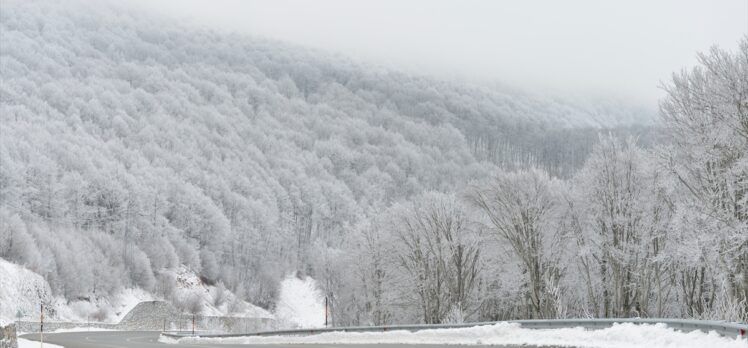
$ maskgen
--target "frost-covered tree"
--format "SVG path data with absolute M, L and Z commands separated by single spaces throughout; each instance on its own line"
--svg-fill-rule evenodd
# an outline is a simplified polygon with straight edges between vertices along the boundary
M 399 264 L 409 277 L 407 288 L 415 293 L 425 323 L 440 323 L 446 320 L 449 314 L 457 313 L 459 320 L 464 320 L 475 308 L 473 296 L 480 280 L 480 240 L 470 215 L 459 201 L 454 196 L 435 193 L 429 193 L 416 199 L 412 205 L 395 208 L 392 224 L 398 245 L 395 249 Z
M 660 154 L 667 168 L 682 186 L 684 193 L 679 203 L 680 220 L 677 228 L 685 234 L 681 241 L 698 257 L 696 262 L 685 263 L 680 276 L 688 315 L 700 315 L 713 310 L 715 288 L 724 287 L 734 310 L 730 318 L 746 320 L 748 316 L 748 39 L 744 38 L 735 53 L 715 48 L 698 56 L 700 65 L 673 75 L 673 79 L 664 86 L 667 95 L 660 105 L 666 135 L 670 145 L 663 148 Z M 707 293 L 700 290 L 695 294 L 690 289 L 705 289 Z
M 595 315 L 606 317 L 649 316 L 652 312 L 662 315 L 667 289 L 663 289 L 668 261 L 662 254 L 667 242 L 671 209 L 663 188 L 660 176 L 648 155 L 638 147 L 633 139 L 623 141 L 610 136 L 601 136 L 601 141 L 593 150 L 582 171 L 574 179 L 574 200 L 572 204 L 573 228 L 580 251 L 578 259 L 585 281 L 589 311 Z M 649 307 L 652 298 L 656 304 L 654 309 Z
M 541 171 L 535 170 L 512 173 L 500 173 L 493 178 L 474 186 L 467 195 L 472 205 L 484 213 L 489 221 L 489 228 L 498 239 L 509 245 L 514 255 L 521 265 L 523 281 L 522 289 L 524 293 L 522 297 L 525 307 L 525 316 L 529 318 L 552 318 L 557 316 L 559 307 L 554 292 L 560 281 L 563 266 L 558 257 L 560 253 L 556 249 L 565 247 L 559 242 L 562 232 L 557 218 L 559 204 L 560 184 Z
M 386 222 L 380 217 L 361 223 L 357 228 L 356 235 L 352 236 L 350 244 L 352 250 L 350 263 L 351 273 L 355 275 L 351 282 L 357 288 L 349 292 L 355 297 L 347 300 L 354 307 L 350 310 L 357 316 L 352 321 L 356 324 L 386 325 L 393 322 L 395 309 L 391 306 L 396 300 L 392 289 L 396 272 L 397 261 L 393 254 L 392 238 Z M 354 295 L 361 293 L 358 297 Z

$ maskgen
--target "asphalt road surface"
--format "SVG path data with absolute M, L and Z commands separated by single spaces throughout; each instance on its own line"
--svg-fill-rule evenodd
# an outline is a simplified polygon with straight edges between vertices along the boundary
M 167 344 L 158 342 L 159 332 L 145 331 L 94 331 L 92 332 L 76 332 L 49 334 L 44 334 L 44 342 L 59 345 L 68 348 L 165 348 L 173 347 L 178 348 L 221 348 L 225 347 L 266 348 L 298 348 L 302 345 L 286 345 L 280 344 L 256 345 L 201 344 Z M 365 345 L 303 345 L 306 348 L 401 348 L 405 345 L 377 344 Z M 453 348 L 456 346 L 442 345 L 418 345 L 417 348 Z M 39 334 L 28 334 L 20 337 L 30 340 L 39 341 Z M 520 346 L 473 346 L 477 348 L 483 347 L 500 348 L 520 348 Z M 521 346 L 521 348 L 531 348 L 531 346 Z
M 94 331 L 90 332 L 75 332 L 44 334 L 44 343 L 50 343 L 70 348 L 153 348 L 157 347 L 161 348 L 176 347 L 212 348 L 221 347 L 252 347 L 248 345 L 186 344 L 167 344 L 158 342 L 160 332 L 148 331 Z M 20 337 L 30 340 L 39 341 L 39 334 L 27 334 Z

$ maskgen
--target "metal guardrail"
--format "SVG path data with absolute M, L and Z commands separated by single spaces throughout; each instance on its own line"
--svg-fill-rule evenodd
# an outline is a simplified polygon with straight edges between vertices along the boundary
M 739 336 L 746 337 L 748 329 L 748 324 L 719 321 L 712 321 L 681 319 L 655 319 L 621 318 L 619 319 L 564 319 L 542 320 L 518 320 L 504 321 L 508 323 L 518 323 L 522 328 L 537 329 L 546 329 L 582 327 L 586 329 L 601 329 L 610 327 L 617 323 L 650 324 L 664 324 L 673 329 L 687 332 L 699 330 L 705 332 L 715 331 L 721 335 L 729 337 L 735 337 Z M 475 323 L 449 324 L 425 324 L 381 326 L 334 327 L 330 328 L 267 331 L 239 334 L 202 334 L 196 333 L 195 336 L 210 338 L 221 338 L 255 336 L 300 335 L 306 335 L 330 332 L 380 332 L 400 330 L 415 331 L 432 329 L 463 328 L 498 324 L 503 322 L 479 322 Z M 191 333 L 175 332 L 163 332 L 162 335 L 173 338 L 192 337 Z

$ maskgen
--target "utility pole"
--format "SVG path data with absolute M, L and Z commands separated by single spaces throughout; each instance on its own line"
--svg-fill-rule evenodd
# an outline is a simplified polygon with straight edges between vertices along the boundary
M 195 334 L 195 315 L 193 312 L 192 319 L 192 336 L 196 335 Z

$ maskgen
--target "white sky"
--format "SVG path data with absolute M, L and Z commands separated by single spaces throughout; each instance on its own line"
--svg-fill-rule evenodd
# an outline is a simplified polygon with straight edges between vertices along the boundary
M 209 0 L 131 0 L 164 13 L 222 30 L 235 31 L 291 42 L 341 53 L 363 61 L 392 66 L 402 70 L 448 78 L 452 77 L 499 82 L 533 90 L 625 98 L 652 103 L 660 96 L 659 83 L 667 79 L 672 72 L 695 64 L 695 52 L 707 50 L 713 43 L 734 51 L 741 37 L 748 32 L 748 0 L 498 0 L 494 1 L 378 0 L 275 0 L 271 1 Z

